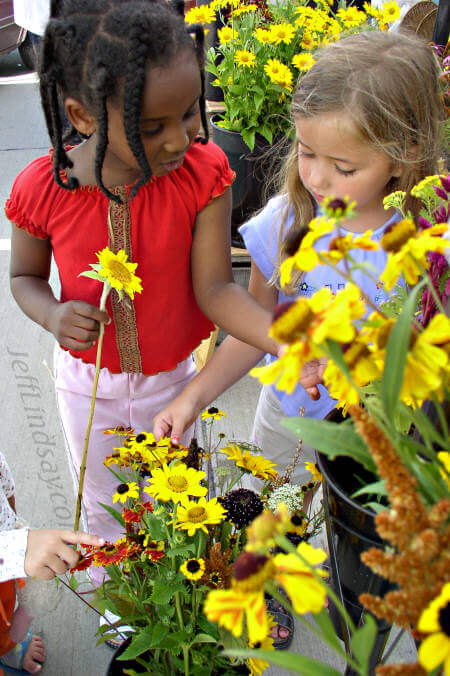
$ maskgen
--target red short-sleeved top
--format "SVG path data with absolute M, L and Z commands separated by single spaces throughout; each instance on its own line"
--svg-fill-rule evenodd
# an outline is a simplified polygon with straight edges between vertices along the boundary
M 139 263 L 135 273 L 142 279 L 143 292 L 135 295 L 134 302 L 120 303 L 116 291 L 112 291 L 107 302 L 107 310 L 114 321 L 105 328 L 101 365 L 113 372 L 131 372 L 149 375 L 172 369 L 181 361 L 213 330 L 214 326 L 200 310 L 194 298 L 190 264 L 190 253 L 196 216 L 213 198 L 222 194 L 233 181 L 234 175 L 222 150 L 212 142 L 205 144 L 193 143 L 187 152 L 182 167 L 161 177 L 152 177 L 151 181 L 140 188 L 135 198 L 129 199 L 130 186 L 112 189 L 123 197 L 123 206 L 109 201 L 97 186 L 83 186 L 71 191 L 59 187 L 54 180 L 51 154 L 35 159 L 17 176 L 5 208 L 7 217 L 19 227 L 38 238 L 49 238 L 61 280 L 61 301 L 80 300 L 99 306 L 102 285 L 98 282 L 78 275 L 98 261 L 95 254 L 108 245 L 114 252 L 124 248 L 131 261 Z M 97 350 L 96 346 L 85 351 L 69 351 L 87 363 L 95 363 Z

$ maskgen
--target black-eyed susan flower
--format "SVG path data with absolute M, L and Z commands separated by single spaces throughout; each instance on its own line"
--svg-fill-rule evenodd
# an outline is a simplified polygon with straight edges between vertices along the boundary
M 170 467 L 165 464 L 152 470 L 151 476 L 147 479 L 149 484 L 143 490 L 153 497 L 164 502 L 171 501 L 175 503 L 180 503 L 188 501 L 189 496 L 204 497 L 207 492 L 207 488 L 199 484 L 206 476 L 205 472 L 186 467 L 185 463 L 177 462 Z
M 134 430 L 134 429 L 130 427 L 118 426 L 117 427 L 104 430 L 102 434 L 108 435 L 129 436 L 133 434 Z
M 356 205 L 355 201 L 350 202 L 347 196 L 342 199 L 337 197 L 329 196 L 324 199 L 321 206 L 326 216 L 331 219 L 335 218 L 346 219 L 351 218 L 354 213 L 354 209 Z
M 191 558 L 186 561 L 181 565 L 179 570 L 187 578 L 194 581 L 198 580 L 203 576 L 205 569 L 205 563 L 203 558 Z
M 119 502 L 124 503 L 130 498 L 139 498 L 139 485 L 135 482 L 131 482 L 127 483 L 123 483 L 119 484 L 112 498 L 113 502 L 121 501 Z
M 174 525 L 176 529 L 186 530 L 189 536 L 193 536 L 197 530 L 202 529 L 205 533 L 209 532 L 206 526 L 220 523 L 225 517 L 226 511 L 216 498 L 207 501 L 204 497 L 196 501 L 189 501 L 177 507 L 177 518 Z
M 424 634 L 428 634 L 419 647 L 418 654 L 420 664 L 429 672 L 431 672 L 442 664 L 445 676 L 450 676 L 450 583 L 446 583 L 439 596 L 431 602 L 429 606 L 423 611 L 418 623 L 418 631 Z
M 247 50 L 236 50 L 234 57 L 234 60 L 237 64 L 246 68 L 253 68 L 255 64 L 256 60 L 255 54 Z
M 210 419 L 215 420 L 220 420 L 221 417 L 226 417 L 226 414 L 220 410 L 216 407 L 211 407 L 201 413 L 201 418 L 204 420 Z
M 275 468 L 276 464 L 261 456 L 252 455 L 248 450 L 243 450 L 236 444 L 231 443 L 220 451 L 226 455 L 227 455 L 228 459 L 234 461 L 236 465 L 251 473 L 255 476 L 263 480 L 268 480 L 273 481 L 276 477 L 278 473 Z

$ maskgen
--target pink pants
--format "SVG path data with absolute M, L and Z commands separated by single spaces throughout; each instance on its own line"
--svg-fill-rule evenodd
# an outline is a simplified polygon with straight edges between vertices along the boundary
M 89 444 L 83 494 L 83 503 L 89 531 L 112 542 L 122 536 L 121 526 L 99 503 L 113 506 L 112 497 L 116 490 L 119 481 L 103 464 L 104 459 L 113 452 L 113 447 L 121 446 L 121 439 L 114 435 L 105 435 L 103 430 L 120 426 L 131 426 L 138 433 L 143 431 L 152 432 L 153 417 L 179 394 L 196 373 L 194 361 L 189 357 L 172 370 L 152 376 L 125 373 L 113 374 L 105 368 L 101 368 Z M 94 365 L 85 363 L 57 345 L 55 351 L 55 382 L 58 407 L 72 471 L 77 485 L 90 406 L 95 369 Z M 92 567 L 91 574 L 94 584 L 100 584 L 104 575 L 104 569 Z M 188 445 L 194 433 L 194 424 L 184 434 L 181 441 Z

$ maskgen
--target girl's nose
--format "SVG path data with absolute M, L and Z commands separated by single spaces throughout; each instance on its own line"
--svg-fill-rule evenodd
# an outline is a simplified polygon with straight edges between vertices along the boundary
M 170 130 L 169 130 L 164 144 L 165 150 L 169 153 L 173 154 L 180 153 L 186 150 L 186 149 L 189 144 L 189 136 L 187 132 L 187 129 L 184 124 L 173 126 Z
M 321 194 L 329 187 L 329 183 L 325 169 L 325 168 L 318 165 L 311 168 L 310 175 L 310 186 L 314 192 Z

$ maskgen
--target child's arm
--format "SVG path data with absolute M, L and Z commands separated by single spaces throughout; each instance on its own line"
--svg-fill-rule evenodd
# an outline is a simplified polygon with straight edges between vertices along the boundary
M 270 311 L 262 306 L 243 288 L 234 282 L 231 268 L 230 249 L 231 188 L 222 195 L 212 200 L 197 216 L 191 253 L 193 286 L 197 302 L 205 314 L 229 334 L 265 352 L 276 354 L 280 346 L 267 335 L 272 320 Z
M 97 307 L 78 300 L 61 303 L 56 299 L 48 282 L 50 274 L 51 248 L 49 240 L 38 238 L 30 235 L 22 229 L 13 226 L 11 243 L 10 284 L 13 296 L 26 315 L 52 333 L 61 345 L 73 350 L 85 350 L 90 348 L 99 336 L 99 322 L 109 323 L 110 320 L 106 312 L 100 311 Z
M 39 578 L 43 580 L 49 580 L 58 575 L 64 574 L 67 570 L 75 566 L 79 558 L 78 553 L 69 545 L 80 544 L 99 546 L 104 545 L 104 540 L 98 537 L 87 533 L 56 529 L 48 530 L 40 529 L 31 531 L 25 528 L 5 531 L 0 532 L 0 582 L 23 577 L 27 575 Z
M 201 371 L 169 405 L 154 418 L 153 425 L 153 432 L 157 438 L 170 434 L 173 441 L 177 444 L 183 432 L 197 417 L 202 410 L 213 400 L 241 378 L 264 356 L 265 352 L 232 337 L 228 336 L 216 351 L 211 359 Z M 252 261 L 252 265 L 249 286 L 249 294 L 260 304 L 261 308 L 270 317 L 277 301 L 277 292 L 275 288 L 268 285 L 266 280 L 256 265 Z M 276 349 L 280 347 L 275 343 Z

